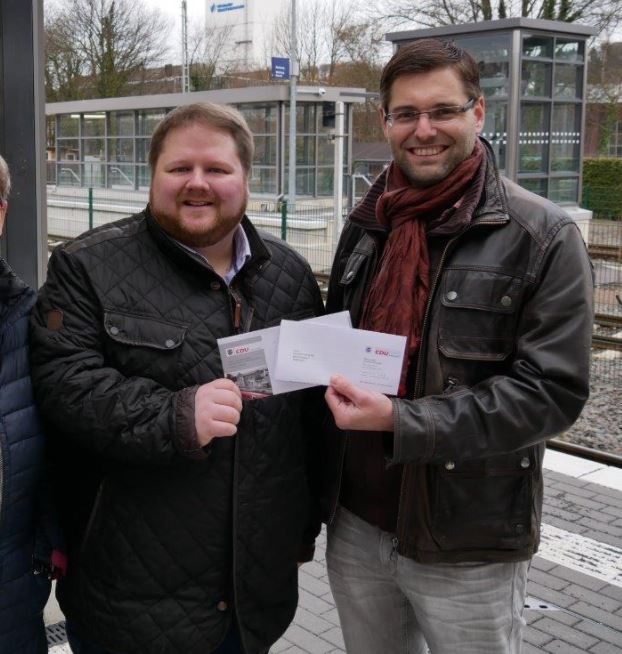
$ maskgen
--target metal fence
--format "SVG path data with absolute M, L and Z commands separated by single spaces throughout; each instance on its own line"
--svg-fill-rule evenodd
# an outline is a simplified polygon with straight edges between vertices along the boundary
M 594 265 L 595 286 L 594 365 L 597 369 L 597 378 L 622 389 L 622 221 L 602 220 L 595 219 L 580 224 Z M 335 215 L 332 198 L 309 201 L 301 199 L 292 207 L 277 199 L 259 199 L 249 201 L 247 214 L 256 226 L 287 241 L 308 260 L 321 285 L 325 288 L 344 217 Z M 148 192 L 107 189 L 86 189 L 49 186 L 47 199 L 48 211 L 48 231 L 51 243 L 72 238 L 86 230 L 130 215 L 143 209 L 148 199 Z
M 589 225 L 588 240 L 588 250 L 594 266 L 595 286 L 595 314 L 593 342 L 594 346 L 593 361 L 593 377 L 595 382 L 607 382 L 617 388 L 622 388 L 622 221 L 591 220 Z

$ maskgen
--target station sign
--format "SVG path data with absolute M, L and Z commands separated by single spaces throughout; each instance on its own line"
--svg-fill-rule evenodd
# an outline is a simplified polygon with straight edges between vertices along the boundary
M 290 62 L 289 58 L 273 57 L 271 59 L 271 75 L 272 79 L 290 80 Z

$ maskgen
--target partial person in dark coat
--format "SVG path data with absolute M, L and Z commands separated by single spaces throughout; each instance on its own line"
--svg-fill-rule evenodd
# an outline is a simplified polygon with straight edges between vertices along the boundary
M 47 647 L 43 619 L 43 610 L 50 592 L 50 578 L 52 571 L 52 520 L 43 489 L 43 463 L 44 437 L 34 404 L 30 377 L 28 347 L 28 317 L 36 299 L 35 292 L 17 277 L 7 262 L 0 257 L 0 653 L 5 654 L 39 654 L 47 652 Z M 10 174 L 5 160 L 0 156 L 0 236 L 5 223 L 10 187 Z

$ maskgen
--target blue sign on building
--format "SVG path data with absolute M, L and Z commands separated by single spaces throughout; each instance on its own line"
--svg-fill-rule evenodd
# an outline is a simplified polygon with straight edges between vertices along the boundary
M 272 79 L 277 79 L 290 80 L 290 62 L 288 58 L 272 57 L 271 60 L 271 75 Z
M 245 4 L 235 4 L 232 2 L 225 3 L 213 3 L 210 7 L 210 13 L 220 13 L 238 10 L 244 8 Z

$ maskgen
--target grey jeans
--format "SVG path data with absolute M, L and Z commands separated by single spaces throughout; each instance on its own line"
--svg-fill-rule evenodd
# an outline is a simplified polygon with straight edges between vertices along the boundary
M 456 564 L 420 564 L 393 551 L 393 534 L 385 532 L 340 507 L 333 524 L 328 527 L 327 558 L 328 576 L 339 614 L 347 652 L 351 654 L 426 654 L 428 646 L 431 654 L 519 654 L 521 649 L 521 630 L 525 623 L 522 616 L 529 562 Z

